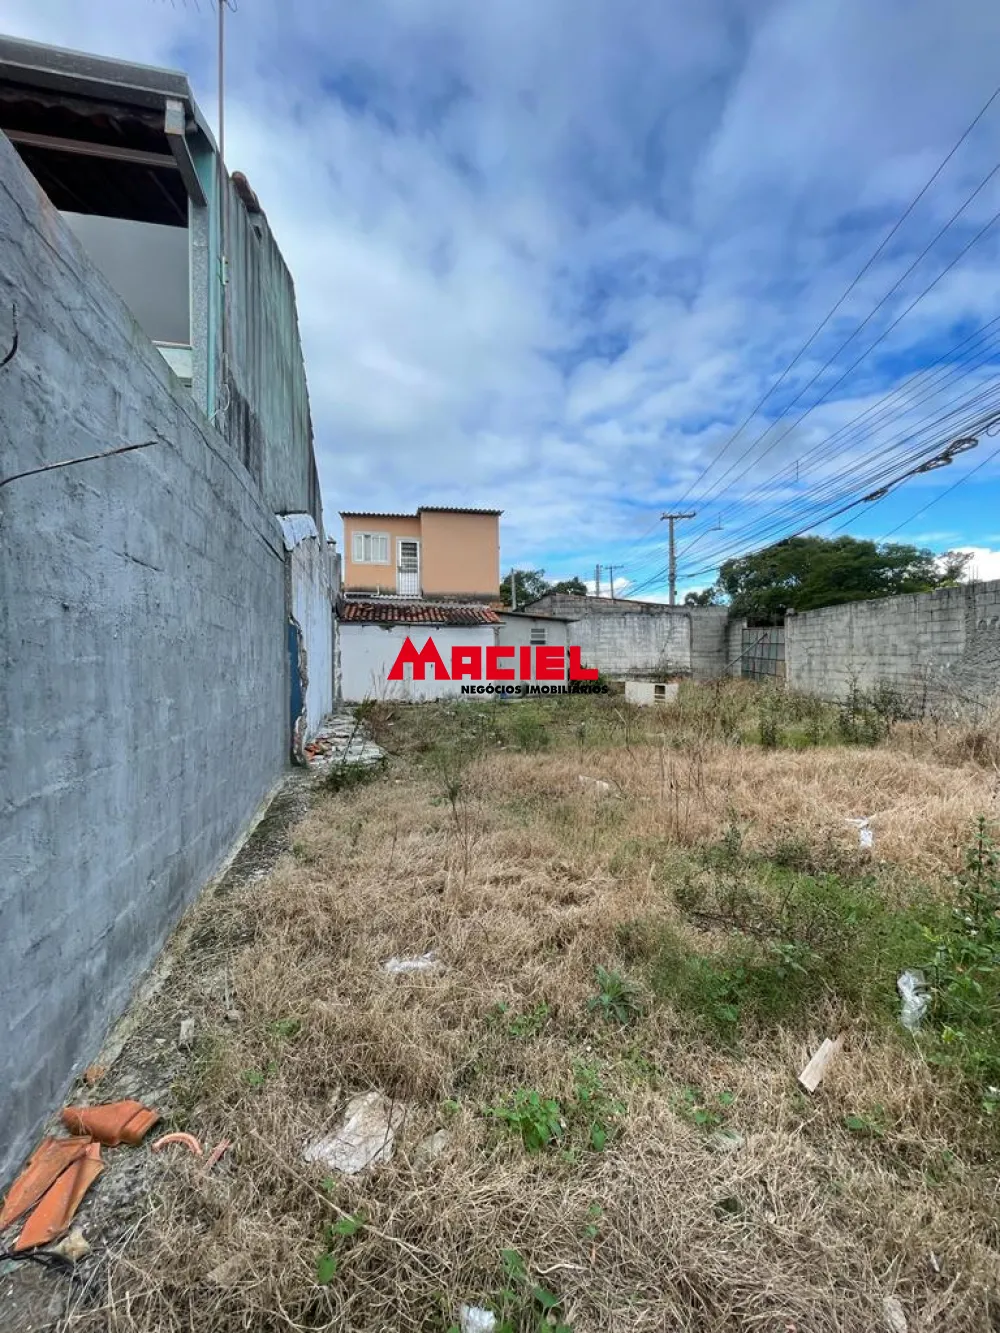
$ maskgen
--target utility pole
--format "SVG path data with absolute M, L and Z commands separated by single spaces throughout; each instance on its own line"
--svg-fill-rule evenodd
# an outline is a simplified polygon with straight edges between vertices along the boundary
M 601 595 L 601 565 L 597 564 L 595 568 L 595 596 L 599 598 Z
M 512 568 L 509 575 L 511 599 L 511 609 L 516 612 L 517 608 L 515 570 Z
M 686 512 L 684 513 L 661 513 L 661 520 L 668 520 L 669 530 L 669 557 L 668 566 L 669 588 L 669 604 L 672 606 L 676 604 L 676 559 L 675 536 L 675 521 L 691 519 L 696 516 L 695 512 Z
M 614 566 L 608 566 L 609 581 L 610 589 L 610 597 L 613 602 L 615 600 L 614 579 Z

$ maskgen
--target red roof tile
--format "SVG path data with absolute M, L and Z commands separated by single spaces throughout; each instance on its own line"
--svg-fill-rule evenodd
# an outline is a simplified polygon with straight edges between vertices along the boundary
M 338 616 L 343 621 L 352 623 L 461 625 L 466 626 L 501 624 L 500 617 L 489 606 L 455 603 L 434 603 L 415 600 L 394 601 L 386 599 L 359 600 L 342 598 L 338 603 Z

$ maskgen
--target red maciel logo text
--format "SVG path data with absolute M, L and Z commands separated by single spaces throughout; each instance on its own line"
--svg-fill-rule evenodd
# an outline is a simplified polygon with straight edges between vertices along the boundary
M 433 668 L 433 680 L 508 681 L 563 681 L 567 675 L 567 653 L 562 647 L 526 646 L 454 647 L 450 650 L 450 672 L 432 639 L 428 638 L 419 651 L 408 635 L 387 677 L 391 681 L 404 681 L 404 667 L 412 666 L 413 681 L 425 681 L 427 668 Z M 581 666 L 581 648 L 572 646 L 568 651 L 568 676 L 571 681 L 593 681 L 599 678 L 599 670 Z

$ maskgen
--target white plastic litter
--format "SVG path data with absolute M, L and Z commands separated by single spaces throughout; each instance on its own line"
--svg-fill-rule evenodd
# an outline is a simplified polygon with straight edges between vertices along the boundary
M 432 969 L 440 965 L 433 950 L 424 955 L 414 958 L 401 958 L 393 957 L 384 964 L 383 970 L 388 973 L 398 974 Z
M 595 792 L 595 794 L 602 795 L 610 794 L 613 791 L 612 784 L 604 780 L 583 775 L 579 775 L 578 781 Z
M 898 1298 L 891 1296 L 883 1299 L 883 1309 L 885 1326 L 887 1333 L 908 1333 L 908 1326 L 904 1310 Z
M 900 1018 L 902 1025 L 910 1031 L 917 1031 L 930 1003 L 930 996 L 924 974 L 918 970 L 907 970 L 900 975 L 897 981 L 897 988 L 902 999 Z
M 496 1327 L 496 1316 L 490 1311 L 481 1307 L 463 1305 L 459 1309 L 459 1320 L 462 1333 L 491 1333 Z
M 354 1097 L 348 1104 L 342 1126 L 335 1134 L 315 1142 L 305 1149 L 303 1156 L 307 1162 L 320 1162 L 329 1169 L 352 1175 L 377 1164 L 390 1161 L 393 1155 L 395 1131 L 404 1118 L 405 1109 L 401 1104 L 391 1102 L 378 1091 Z
M 874 833 L 870 826 L 870 820 L 867 818 L 850 818 L 845 821 L 858 828 L 859 840 L 859 847 L 863 849 L 871 849 L 874 844 Z

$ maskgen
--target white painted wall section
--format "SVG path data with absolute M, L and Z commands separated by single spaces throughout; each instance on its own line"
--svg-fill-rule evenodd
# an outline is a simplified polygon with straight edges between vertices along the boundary
M 306 688 L 304 692 L 305 720 L 302 739 L 308 739 L 316 733 L 325 717 L 332 711 L 334 698 L 333 607 L 334 594 L 330 552 L 320 537 L 312 515 L 300 514 L 279 516 L 290 575 L 290 613 L 299 626 L 305 655 Z
M 367 624 L 342 621 L 339 628 L 342 694 L 345 702 L 356 703 L 368 698 L 395 699 L 414 702 L 460 696 L 462 684 L 477 683 L 469 681 L 436 681 L 430 669 L 424 681 L 412 681 L 412 669 L 408 667 L 406 673 L 411 679 L 400 682 L 388 681 L 388 674 L 407 637 L 411 637 L 418 651 L 422 649 L 428 638 L 432 638 L 449 672 L 452 647 L 481 647 L 485 661 L 485 650 L 496 643 L 496 626 L 412 626 Z

